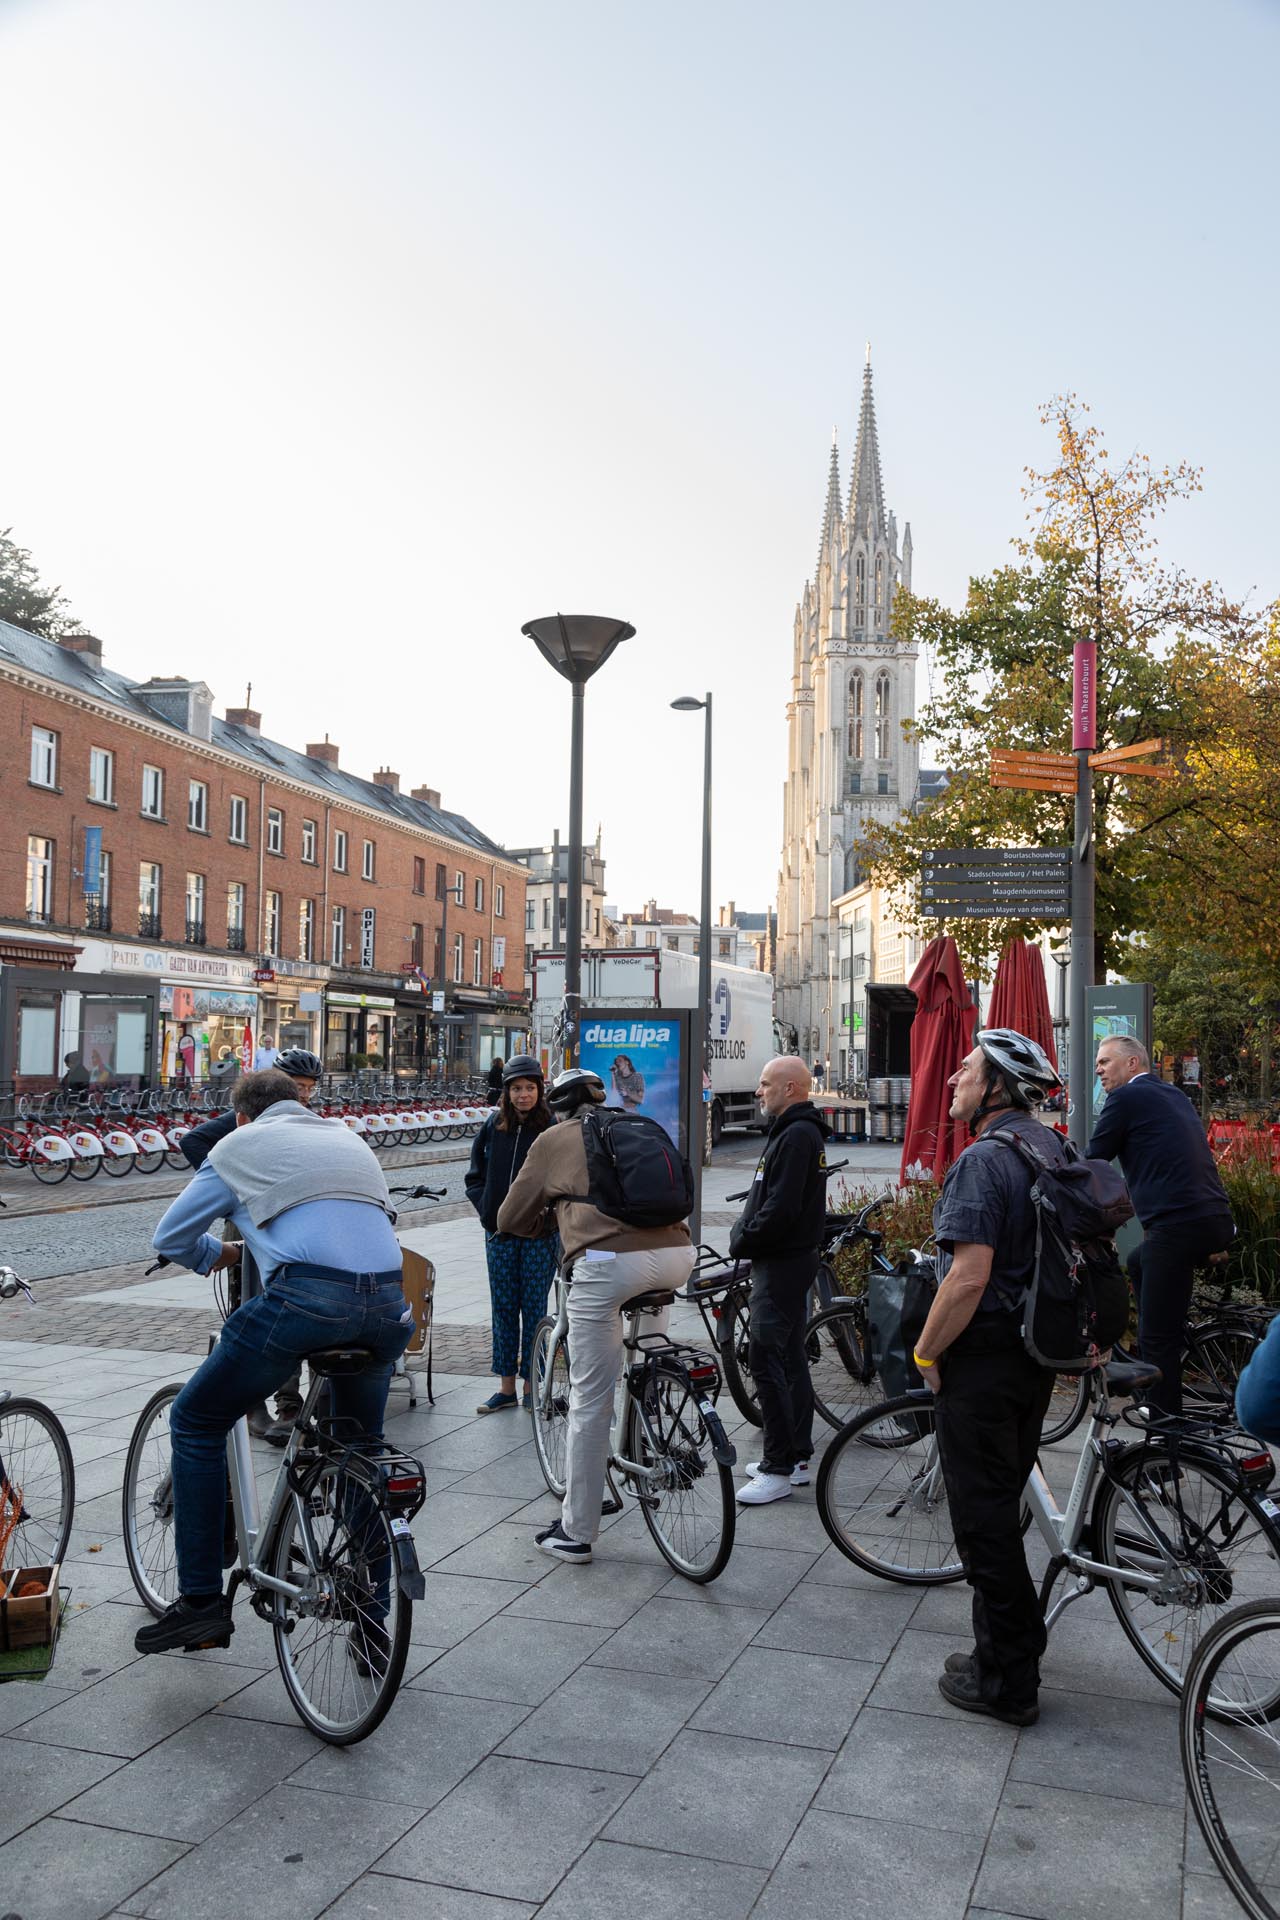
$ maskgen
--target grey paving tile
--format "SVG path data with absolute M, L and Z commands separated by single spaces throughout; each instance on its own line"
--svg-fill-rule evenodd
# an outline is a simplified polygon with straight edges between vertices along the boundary
M 1181 1920 L 1238 1920 L 1243 1910 L 1223 1879 L 1215 1873 L 1211 1876 L 1187 1873 L 1184 1881 Z
M 736 1537 L 739 1545 L 795 1549 L 818 1556 L 828 1544 L 828 1538 L 814 1505 L 814 1491 L 810 1489 L 795 1490 L 790 1497 L 763 1507 L 737 1507 Z M 741 1465 L 745 1459 L 758 1457 L 758 1434 L 753 1430 L 751 1452 L 744 1453 L 739 1443 L 739 1468 L 735 1470 L 735 1483 L 740 1486 L 746 1479 Z
M 1054 1628 L 1041 1666 L 1042 1698 L 1047 1690 L 1060 1690 L 1067 1693 L 1104 1693 L 1131 1700 L 1166 1704 L 1171 1696 L 1138 1656 L 1123 1633 L 1104 1595 L 1098 1593 L 1074 1606 Z
M 476 1419 L 452 1432 L 415 1448 L 429 1473 L 436 1466 L 467 1471 L 474 1471 L 521 1448 L 531 1449 L 528 1421 L 518 1411 L 513 1415 Z
M 518 1497 L 468 1494 L 451 1489 L 430 1497 L 414 1523 L 413 1532 L 421 1564 L 427 1566 L 434 1564 L 490 1529 L 524 1504 Z
M 1170 1694 L 1160 1703 L 1117 1700 L 1097 1693 L 1086 1695 L 1055 1691 L 1041 1700 L 1049 1705 L 1033 1733 L 1019 1743 L 1010 1774 L 1011 1779 L 1182 1809 L 1185 1802 L 1185 1786 L 1179 1757 L 1177 1703 Z
M 968 1895 L 982 1853 L 979 1841 L 950 1835 L 944 1848 L 933 1847 L 922 1858 L 919 1829 L 906 1825 L 815 1810 L 808 1811 L 754 1911 L 752 1920 L 829 1920 L 836 1913 L 844 1920 L 884 1920 L 888 1914 L 910 1915 L 912 1920 L 961 1920 L 968 1910 Z
M 217 1701 L 215 1710 L 219 1717 L 236 1721 L 258 1721 L 295 1728 L 300 1724 L 296 1709 L 288 1697 L 277 1666 L 252 1678 L 250 1684 Z
M 182 1856 L 183 1848 L 175 1843 L 84 1826 L 54 1816 L 40 1821 L 0 1848 L 0 1886 L 5 1904 L 25 1920 L 100 1920 L 118 1905 L 128 1905 L 129 1896 Z
M 257 1679 L 255 1669 L 201 1662 L 181 1655 L 161 1655 L 138 1660 L 22 1726 L 14 1738 L 133 1758 Z
M 516 1727 L 529 1710 L 519 1703 L 402 1690 L 374 1737 L 348 1748 L 325 1747 L 290 1777 L 292 1786 L 399 1803 L 422 1811 L 433 1807 Z
M 601 1840 L 593 1843 L 540 1911 L 539 1920 L 600 1920 L 604 1915 L 660 1912 L 670 1920 L 745 1920 L 767 1877 L 762 1870 Z
M 972 1591 L 967 1582 L 961 1581 L 923 1589 L 911 1620 L 912 1629 L 946 1635 L 949 1640 L 948 1650 L 970 1650 L 973 1645 L 972 1622 Z
M 691 1728 L 829 1750 L 840 1748 L 880 1670 L 875 1664 L 751 1645 L 744 1650 L 693 1717 Z
M 451 1575 L 458 1574 L 484 1579 L 499 1579 L 527 1586 L 545 1577 L 553 1562 L 537 1548 L 534 1538 L 535 1525 L 523 1520 L 511 1520 L 493 1528 L 447 1556 L 433 1562 L 437 1571 Z
M 803 1652 L 820 1653 L 848 1659 L 881 1660 L 889 1654 L 908 1622 L 917 1597 L 910 1588 L 891 1588 L 881 1581 L 876 1590 L 847 1595 L 832 1587 L 801 1583 L 770 1616 L 755 1635 L 759 1644 Z
M 121 1485 L 123 1478 L 124 1457 L 128 1444 L 128 1436 L 116 1434 L 88 1431 L 76 1435 L 73 1451 L 77 1482 L 77 1495 L 81 1494 L 81 1469 L 103 1458 L 118 1456 L 120 1463 Z
M 981 1838 L 989 1827 L 999 1802 L 1016 1739 L 1014 1729 L 970 1716 L 943 1722 L 912 1713 L 888 1712 L 865 1708 L 825 1780 L 814 1805 L 828 1811 L 899 1822 Z
M 74 1697 L 76 1689 L 58 1687 L 47 1681 L 31 1681 L 19 1680 L 0 1685 L 0 1735 L 7 1733 L 48 1712 L 55 1706 Z
M 583 1766 L 604 1771 L 642 1775 L 679 1731 L 707 1690 L 707 1683 L 680 1677 L 585 1665 L 579 1668 L 548 1700 L 531 1712 L 500 1748 L 504 1755 Z
M 943 1636 L 918 1632 L 908 1629 L 902 1633 L 891 1655 L 884 1665 L 869 1698 L 870 1707 L 928 1716 L 955 1722 L 970 1718 L 948 1704 L 939 1691 L 938 1684 L 947 1651 L 963 1649 L 949 1646 Z
M 977 1904 L 1042 1920 L 1095 1920 L 1099 1886 L 1106 1886 L 1108 1903 L 1120 1911 L 1166 1916 L 1178 1913 L 1181 1896 L 1179 1861 L 1183 1822 L 1182 1812 L 1105 1797 L 1018 1783 L 1006 1792 L 994 1824 L 974 1892 Z
M 832 1757 L 828 1752 L 730 1736 L 686 1731 L 677 1737 L 633 1793 L 624 1811 L 605 1832 L 605 1838 L 759 1868 L 771 1868 L 781 1855 L 820 1784 Z
M 759 1631 L 768 1616 L 759 1609 L 685 1607 L 681 1602 L 657 1597 L 647 1603 L 591 1657 L 594 1664 L 715 1680 L 721 1677 L 745 1644 Z
M 65 1811 L 70 1817 L 97 1825 L 193 1843 L 204 1839 L 307 1762 L 322 1744 L 299 1725 L 260 1725 L 248 1739 L 242 1723 L 208 1713 L 87 1791 Z
M 62 1748 L 50 1748 L 16 1740 L 6 1744 L 0 1783 L 0 1844 L 46 1816 L 61 1808 L 120 1766 L 119 1759 Z
M 423 1601 L 414 1604 L 412 1637 L 429 1645 L 450 1647 L 502 1610 L 525 1590 L 527 1582 L 471 1577 L 435 1569 L 424 1573 L 425 1595 Z
M 136 1602 L 136 1594 L 127 1571 L 97 1556 L 76 1559 L 68 1558 L 61 1563 L 60 1587 L 70 1594 L 70 1612 L 76 1615 L 109 1600 L 127 1598 Z
M 535 1902 L 545 1899 L 577 1857 L 633 1790 L 634 1782 L 621 1776 L 495 1756 L 488 1759 L 379 1861 L 380 1868 L 392 1874 Z
M 530 1903 L 465 1892 L 453 1887 L 430 1886 L 420 1881 L 399 1879 L 377 1871 L 362 1876 L 325 1914 L 325 1920 L 531 1920 L 537 1909 Z
M 552 1621 L 520 1619 L 506 1615 L 486 1623 L 434 1663 L 415 1682 L 415 1688 L 535 1705 L 544 1700 L 608 1637 L 607 1630 Z
M 478 1469 L 469 1472 L 459 1484 L 468 1492 L 521 1496 L 527 1500 L 535 1499 L 546 1491 L 545 1481 L 532 1448 L 513 1451 Z
M 551 1569 L 541 1581 L 511 1603 L 507 1611 L 510 1617 L 542 1618 L 615 1629 L 625 1624 L 654 1594 L 667 1585 L 668 1570 L 663 1563 L 595 1562 L 587 1569 L 555 1564 L 539 1553 L 539 1560 Z
M 286 1888 L 289 1920 L 313 1920 L 407 1829 L 416 1817 L 414 1810 L 383 1803 L 304 1792 L 284 1784 L 255 1802 L 147 1886 L 144 1902 L 131 1904 L 149 1920 L 238 1920 L 260 1908 L 265 1888 Z
M 815 1554 L 804 1550 L 791 1550 L 735 1543 L 728 1565 L 715 1582 L 698 1584 L 674 1574 L 663 1590 L 664 1597 L 710 1606 L 735 1605 L 769 1610 L 779 1605 L 799 1583 L 814 1561 Z

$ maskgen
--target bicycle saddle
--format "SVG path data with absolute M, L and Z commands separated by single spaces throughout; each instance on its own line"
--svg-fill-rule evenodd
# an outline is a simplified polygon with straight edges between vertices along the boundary
M 677 1296 L 672 1291 L 654 1291 L 634 1296 L 621 1304 L 619 1311 L 623 1313 L 636 1312 L 656 1312 L 672 1304 Z
M 1157 1382 L 1162 1378 L 1161 1369 L 1146 1362 L 1113 1360 L 1106 1363 L 1104 1371 L 1109 1392 L 1116 1394 L 1135 1394 L 1141 1389 Z
M 305 1356 L 313 1373 L 323 1377 L 342 1376 L 360 1373 L 370 1366 L 374 1357 L 371 1349 L 357 1347 L 334 1347 L 319 1349 Z

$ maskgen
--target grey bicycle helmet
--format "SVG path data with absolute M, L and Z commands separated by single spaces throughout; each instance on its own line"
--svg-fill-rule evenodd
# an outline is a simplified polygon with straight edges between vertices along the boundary
M 978 1033 L 977 1044 L 994 1075 L 998 1077 L 1015 1105 L 1028 1110 L 1038 1106 L 1061 1085 L 1060 1077 L 1043 1049 L 1035 1041 L 1013 1029 L 995 1028 Z M 985 1098 L 980 1112 L 986 1109 Z
M 548 1103 L 553 1109 L 571 1113 L 581 1106 L 589 1104 L 601 1104 L 605 1101 L 606 1093 L 603 1081 L 599 1075 L 590 1070 L 571 1067 L 557 1075 L 546 1095 Z
M 504 1067 L 502 1075 L 502 1085 L 506 1086 L 518 1079 L 530 1079 L 542 1084 L 544 1077 L 542 1067 L 535 1057 L 528 1055 L 515 1055 Z
M 301 1047 L 293 1047 L 280 1054 L 276 1064 L 278 1069 L 295 1078 L 320 1080 L 324 1074 L 323 1063 L 315 1053 Z

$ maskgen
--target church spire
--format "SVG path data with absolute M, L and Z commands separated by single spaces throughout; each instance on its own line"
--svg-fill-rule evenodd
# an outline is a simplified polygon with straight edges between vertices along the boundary
M 832 529 L 840 524 L 843 517 L 837 436 L 837 429 L 833 427 L 827 491 L 814 579 L 818 579 L 823 558 Z
M 871 349 L 868 341 L 866 348 L 859 422 L 851 479 L 849 501 L 849 517 L 857 527 L 863 524 L 869 511 L 873 531 L 882 531 L 885 521 L 878 441 L 872 384 Z

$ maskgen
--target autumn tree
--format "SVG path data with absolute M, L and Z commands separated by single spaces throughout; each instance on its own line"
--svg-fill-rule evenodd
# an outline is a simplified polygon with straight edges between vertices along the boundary
M 51 639 L 82 630 L 81 623 L 70 613 L 67 602 L 58 587 L 47 588 L 42 585 L 31 555 L 11 539 L 12 528 L 0 529 L 0 619 Z

